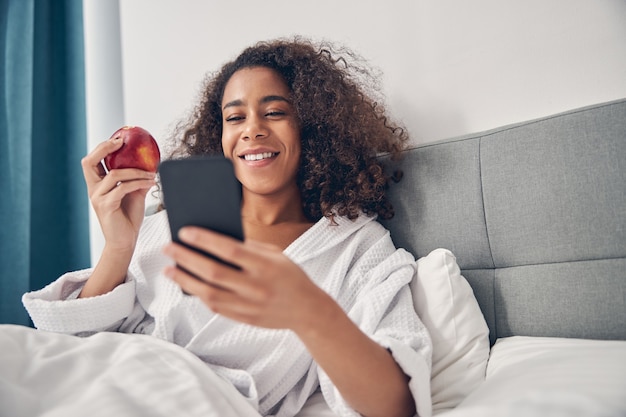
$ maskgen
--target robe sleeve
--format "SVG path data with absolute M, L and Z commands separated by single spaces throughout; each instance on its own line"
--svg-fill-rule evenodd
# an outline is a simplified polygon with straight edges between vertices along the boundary
M 406 375 L 410 378 L 409 387 L 414 399 L 418 417 L 430 417 L 432 413 L 430 382 L 432 343 L 428 332 L 415 311 L 409 285 L 416 273 L 416 264 L 412 255 L 402 249 L 398 249 L 362 276 L 364 285 L 356 301 L 347 313 L 366 335 L 390 351 L 394 359 Z M 319 368 L 320 384 L 323 394 L 331 409 L 338 415 L 344 417 L 356 417 L 360 415 L 346 403 L 323 370 Z
M 29 292 L 23 295 L 22 301 L 36 328 L 47 331 L 69 334 L 84 335 L 102 331 L 116 331 L 129 332 L 141 321 L 145 313 L 135 298 L 135 281 L 129 276 L 126 281 L 108 293 L 99 296 L 87 298 L 77 298 L 92 270 L 87 269 L 64 274 L 55 281 L 40 290 Z
M 143 221 L 133 257 L 125 281 L 110 292 L 95 297 L 85 298 L 77 298 L 85 283 L 92 273 L 92 268 L 66 273 L 44 288 L 23 294 L 22 301 L 34 324 L 38 329 L 60 333 L 80 335 L 87 335 L 103 331 L 115 331 L 127 333 L 137 332 L 137 327 L 148 314 L 137 299 L 137 281 L 139 276 L 144 273 L 145 264 L 154 264 L 154 253 L 158 254 L 164 242 L 170 240 L 165 212 L 146 217 Z

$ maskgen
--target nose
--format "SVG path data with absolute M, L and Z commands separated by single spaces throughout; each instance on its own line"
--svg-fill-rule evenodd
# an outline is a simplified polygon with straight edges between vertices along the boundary
M 268 135 L 267 128 L 261 117 L 256 116 L 250 116 L 246 118 L 243 133 L 243 139 L 247 140 L 254 139 L 262 139 Z

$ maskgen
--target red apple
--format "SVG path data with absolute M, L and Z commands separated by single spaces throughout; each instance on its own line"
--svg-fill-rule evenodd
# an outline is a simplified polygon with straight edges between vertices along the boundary
M 127 168 L 138 168 L 146 171 L 157 172 L 158 167 L 160 160 L 160 151 L 157 142 L 149 132 L 142 128 L 137 126 L 124 126 L 116 131 L 110 138 L 121 137 L 123 141 L 123 145 L 116 151 L 106 156 L 104 160 L 105 165 L 108 170 Z

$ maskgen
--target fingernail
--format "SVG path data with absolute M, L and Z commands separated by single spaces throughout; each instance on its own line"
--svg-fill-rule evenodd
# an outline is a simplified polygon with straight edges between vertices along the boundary
M 163 271 L 164 275 L 170 278 L 172 278 L 175 276 L 174 272 L 174 268 L 171 266 L 166 266 Z
M 186 227 L 180 229 L 178 235 L 180 239 L 190 242 L 191 241 L 195 238 L 195 232 L 193 229 Z
M 162 248 L 162 251 L 164 254 L 169 256 L 173 254 L 173 247 L 171 245 L 167 245 Z

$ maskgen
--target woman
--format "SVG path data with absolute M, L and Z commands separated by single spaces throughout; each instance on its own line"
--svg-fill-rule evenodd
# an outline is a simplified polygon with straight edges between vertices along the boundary
M 372 100 L 358 83 L 366 72 L 348 51 L 338 59 L 329 47 L 319 49 L 305 40 L 263 42 L 247 49 L 208 81 L 200 104 L 188 126 L 184 126 L 181 145 L 176 155 L 223 154 L 232 161 L 243 188 L 242 219 L 246 239 L 243 243 L 207 230 L 192 227 L 181 230 L 180 239 L 239 267 L 231 268 L 170 242 L 165 212 L 143 219 L 145 194 L 154 184 L 154 175 L 134 169 L 114 170 L 105 176 L 99 161 L 121 145 L 114 140 L 104 142 L 82 160 L 89 194 L 107 243 L 94 269 L 67 274 L 45 289 L 25 295 L 24 302 L 38 328 L 79 334 L 107 330 L 151 334 L 188 348 L 256 404 L 262 415 L 293 416 L 318 386 L 337 415 L 396 416 L 426 415 L 430 414 L 429 373 L 431 344 L 425 329 L 415 314 L 408 285 L 415 272 L 415 260 L 405 251 L 394 247 L 386 230 L 376 220 L 376 216 L 387 218 L 394 212 L 385 195 L 388 179 L 376 157 L 381 152 L 399 153 L 405 140 L 405 132 L 389 122 L 383 108 Z M 54 309 L 64 309 L 63 315 L 77 318 L 70 324 L 55 319 Z M 53 299 L 67 299 L 62 303 L 41 303 Z

